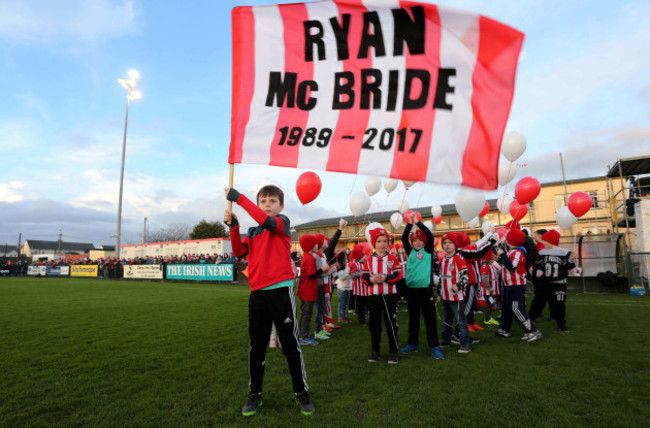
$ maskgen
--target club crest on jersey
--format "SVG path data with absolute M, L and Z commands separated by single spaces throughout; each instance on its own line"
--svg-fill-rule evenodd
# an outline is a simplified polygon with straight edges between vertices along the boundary
M 416 257 L 417 257 L 418 260 L 422 260 L 424 256 L 424 254 L 420 252 L 421 253 L 418 253 Z
M 392 269 L 394 265 L 394 261 L 390 260 L 388 261 L 387 262 L 387 266 Z

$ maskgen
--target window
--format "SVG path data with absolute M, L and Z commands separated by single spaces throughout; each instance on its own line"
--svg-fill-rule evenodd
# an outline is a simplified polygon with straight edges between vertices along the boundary
M 460 229 L 465 227 L 463 220 L 458 216 L 452 216 L 448 218 L 450 222 L 449 227 L 451 229 Z
M 555 195 L 554 197 L 555 205 L 555 209 L 556 211 L 562 207 L 565 206 L 565 199 L 564 194 L 560 194 L 562 195 Z
M 588 191 L 590 192 L 586 192 L 591 196 L 592 200 L 592 208 L 599 208 L 598 193 L 597 191 Z

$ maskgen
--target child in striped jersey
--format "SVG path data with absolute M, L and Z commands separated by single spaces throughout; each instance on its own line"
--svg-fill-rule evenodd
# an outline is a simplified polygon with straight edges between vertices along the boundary
M 491 251 L 483 257 L 480 269 L 482 295 L 485 303 L 484 312 L 484 324 L 499 325 L 498 321 L 492 318 L 492 308 L 495 303 L 496 305 L 496 298 L 499 293 L 499 270 L 495 262 L 498 258 L 494 251 Z
M 352 256 L 351 261 L 348 265 L 351 279 L 352 279 L 352 286 L 353 298 L 355 302 L 355 312 L 358 318 L 360 325 L 365 325 L 367 312 L 366 305 L 366 298 L 368 295 L 368 287 L 361 281 L 361 276 L 367 256 L 362 245 L 356 244 L 351 253 Z
M 465 290 L 468 285 L 468 268 L 465 260 L 458 251 L 461 244 L 461 237 L 458 233 L 452 232 L 442 236 L 442 247 L 445 254 L 440 263 L 440 270 L 441 276 L 439 286 L 439 295 L 438 300 L 443 302 L 444 317 L 440 344 L 441 348 L 449 346 L 452 336 L 454 319 L 456 319 L 459 334 L 460 344 L 459 353 L 467 353 L 471 352 L 469 331 L 465 314 Z
M 503 265 L 502 275 L 503 279 L 502 302 L 502 317 L 496 335 L 502 337 L 510 337 L 513 315 L 525 333 L 522 340 L 531 342 L 542 338 L 542 334 L 537 328 L 526 312 L 525 305 L 526 277 L 527 266 L 525 250 L 523 247 L 526 235 L 521 230 L 513 229 L 506 236 L 506 242 L 511 249 L 506 253 L 501 247 L 498 251 L 499 263 Z
M 378 228 L 370 231 L 371 243 L 375 250 L 368 258 L 365 263 L 362 279 L 368 290 L 367 304 L 369 311 L 369 327 L 371 335 L 371 355 L 367 361 L 376 363 L 380 358 L 381 323 L 383 318 L 387 333 L 389 344 L 389 364 L 398 364 L 398 346 L 397 291 L 396 284 L 402 277 L 402 271 L 398 259 L 394 256 L 388 253 L 388 234 L 384 228 Z

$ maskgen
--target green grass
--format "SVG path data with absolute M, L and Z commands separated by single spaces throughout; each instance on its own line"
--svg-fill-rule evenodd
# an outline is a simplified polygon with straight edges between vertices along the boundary
M 369 332 L 355 323 L 335 332 L 329 342 L 303 349 L 315 414 L 309 418 L 301 415 L 292 394 L 290 378 L 280 349 L 268 350 L 263 405 L 253 418 L 243 418 L 240 413 L 246 397 L 248 377 L 247 290 L 244 286 L 42 278 L 0 278 L 0 426 L 14 427 L 55 426 L 264 426 L 268 427 L 317 426 L 641 426 L 650 418 L 650 299 L 618 295 L 570 295 L 567 310 L 571 334 L 558 333 L 548 320 L 538 323 L 545 339 L 534 343 L 521 343 L 518 326 L 513 327 L 513 337 L 504 340 L 493 336 L 494 326 L 477 335 L 483 340 L 467 355 L 457 354 L 454 347 L 446 349 L 446 360 L 436 361 L 426 352 L 401 357 L 399 366 L 387 365 L 385 351 L 381 363 L 368 364 Z M 408 327 L 407 312 L 400 312 L 400 340 L 404 346 Z

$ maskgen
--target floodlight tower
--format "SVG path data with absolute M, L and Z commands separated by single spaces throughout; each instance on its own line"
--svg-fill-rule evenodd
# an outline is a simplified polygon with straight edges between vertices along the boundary
M 130 100 L 140 99 L 142 95 L 140 91 L 134 89 L 137 79 L 141 76 L 137 70 L 128 70 L 128 79 L 118 79 L 119 84 L 127 89 L 126 104 L 126 110 L 124 128 L 122 151 L 120 180 L 118 204 L 117 223 L 116 244 L 115 249 L 118 260 L 120 256 L 121 225 L 122 209 L 123 185 L 125 154 L 127 131 L 129 104 Z

